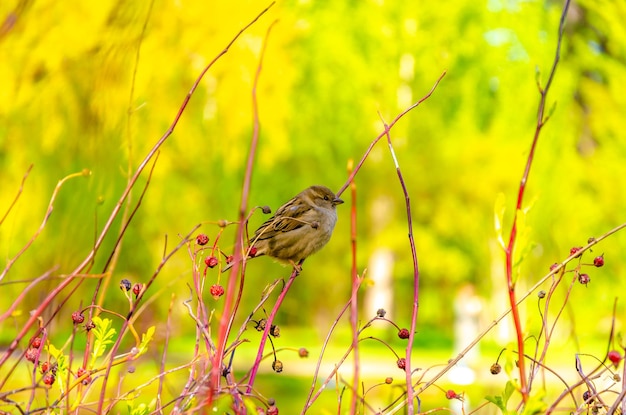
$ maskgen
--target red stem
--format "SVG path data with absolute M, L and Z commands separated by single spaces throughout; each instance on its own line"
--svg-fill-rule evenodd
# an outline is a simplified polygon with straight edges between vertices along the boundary
M 212 361 L 211 382 L 206 403 L 211 404 L 214 394 L 219 391 L 223 356 L 231 326 L 231 317 L 236 311 L 233 305 L 239 271 L 244 243 L 246 223 L 245 219 L 248 203 L 252 173 L 256 154 L 256 150 L 258 143 L 260 126 L 256 91 L 262 67 L 262 63 L 269 34 L 275 22 L 270 25 L 267 31 L 256 72 L 252 92 L 253 118 L 253 133 L 249 150 L 242 192 L 236 238 L 234 252 L 234 264 L 230 271 L 222 316 L 218 330 L 217 349 Z M 238 33 L 237 37 L 258 20 L 275 3 L 273 2 L 259 14 Z
M 518 366 L 520 381 L 520 391 L 522 395 L 523 402 L 526 403 L 529 397 L 524 356 L 524 334 L 520 319 L 515 293 L 515 283 L 513 280 L 513 256 L 517 233 L 517 225 L 518 213 L 522 208 L 524 196 L 528 179 L 540 133 L 543 127 L 549 118 L 545 116 L 545 109 L 547 94 L 552 83 L 560 56 L 560 49 L 562 41 L 565 20 L 570 1 L 566 0 L 562 13 L 559 26 L 559 32 L 557 46 L 553 63 L 545 88 L 539 87 L 540 99 L 537 115 L 537 122 L 535 132 L 522 178 L 519 187 L 517 201 L 508 245 L 505 249 L 506 259 L 506 274 L 510 306 L 514 323 L 518 348 Z

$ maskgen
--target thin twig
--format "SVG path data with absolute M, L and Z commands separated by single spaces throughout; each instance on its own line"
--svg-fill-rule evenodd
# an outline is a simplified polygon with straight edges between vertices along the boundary
M 20 186 L 16 195 L 14 199 L 7 210 L 3 216 L 0 220 L 0 227 L 4 221 L 9 214 L 10 212 L 17 202 L 23 190 L 25 182 L 29 175 L 34 165 L 32 163 L 27 169 L 22 179 Z
M 407 108 L 395 117 L 383 131 L 372 141 L 361 159 L 344 184 L 337 193 L 338 198 L 341 195 L 354 179 L 354 178 L 358 173 L 374 147 L 382 137 L 385 137 L 388 132 L 394 127 L 396 123 L 408 113 L 430 97 L 437 87 L 442 79 L 446 74 L 445 70 L 439 77 L 431 88 L 430 91 L 419 100 Z

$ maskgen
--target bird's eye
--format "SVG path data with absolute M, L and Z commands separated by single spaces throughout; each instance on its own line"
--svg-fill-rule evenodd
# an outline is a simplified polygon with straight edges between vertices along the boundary
M 324 200 L 328 201 L 329 200 L 329 196 L 327 195 L 325 195 L 324 198 Z

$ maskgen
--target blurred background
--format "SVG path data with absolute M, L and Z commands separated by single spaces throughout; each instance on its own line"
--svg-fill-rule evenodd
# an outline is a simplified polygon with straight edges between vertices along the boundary
M 518 187 L 535 129 L 539 97 L 537 82 L 544 83 L 552 66 L 562 3 L 553 1 L 461 0 L 449 3 L 372 1 L 326 2 L 279 0 L 205 75 L 171 137 L 161 149 L 146 195 L 126 234 L 104 300 L 107 307 L 122 312 L 128 305 L 116 286 L 122 278 L 145 283 L 165 252 L 198 223 L 213 242 L 219 231 L 217 220 L 237 220 L 246 158 L 252 133 L 251 88 L 267 28 L 276 20 L 269 39 L 257 94 L 261 129 L 249 206 L 269 205 L 273 210 L 310 184 L 323 184 L 337 190 L 346 182 L 348 161 L 358 161 L 372 140 L 382 131 L 381 115 L 387 122 L 427 93 L 444 70 L 447 74 L 430 99 L 404 117 L 392 130 L 392 139 L 410 196 L 421 279 L 416 346 L 446 360 L 455 351 L 455 320 L 472 311 L 477 331 L 507 308 L 503 254 L 494 225 L 494 214 L 504 205 L 504 236 L 507 240 Z M 0 3 L 0 218 L 9 209 L 31 164 L 32 168 L 16 204 L 0 226 L 1 269 L 31 239 L 41 223 L 58 180 L 87 168 L 92 175 L 70 180 L 61 189 L 46 228 L 3 280 L 0 310 L 5 311 L 26 283 L 52 269 L 55 276 L 69 273 L 85 258 L 127 183 L 130 174 L 167 129 L 198 74 L 267 3 L 252 1 L 59 2 L 47 0 L 11 0 Z M 560 64 L 547 103 L 551 117 L 542 131 L 527 189 L 524 232 L 518 245 L 520 294 L 547 273 L 550 265 L 567 257 L 572 246 L 580 246 L 625 221 L 626 94 L 626 9 L 623 2 L 585 0 L 572 4 L 567 20 Z M 369 276 L 360 292 L 362 321 L 370 319 L 382 305 L 402 328 L 410 324 L 413 278 L 403 194 L 385 141 L 377 145 L 356 178 L 358 268 Z M 351 294 L 350 194 L 338 209 L 339 222 L 329 246 L 309 259 L 277 317 L 280 324 L 307 333 L 300 338 L 283 329 L 285 340 L 315 350 Z M 625 290 L 623 249 L 626 237 L 619 232 L 583 256 L 583 263 L 604 252 L 606 267 L 589 271 L 591 283 L 575 287 L 562 318 L 563 343 L 601 355 L 608 341 L 614 297 Z M 173 346 L 181 353 L 194 342 L 194 325 L 182 303 L 189 295 L 192 263 L 184 249 L 170 260 L 153 287 L 151 309 L 137 324 L 163 329 L 172 291 L 176 296 L 172 313 L 182 322 L 172 332 L 179 339 Z M 265 257 L 249 264 L 241 320 L 257 302 L 264 285 L 290 272 Z M 11 321 L 0 327 L 0 344 L 7 345 L 28 313 L 59 282 L 54 278 L 43 281 Z M 87 280 L 66 304 L 67 314 L 91 301 L 95 282 Z M 504 322 L 485 339 L 497 350 L 514 339 Z M 116 237 L 119 221 L 96 259 L 92 272 L 101 272 Z M 541 322 L 534 299 L 522 317 L 529 334 L 536 331 Z M 224 253 L 232 253 L 235 227 L 228 227 L 218 243 Z M 258 210 L 249 221 L 252 229 L 267 218 Z M 144 173 L 131 198 L 136 202 L 148 176 Z M 624 314 L 624 300 L 617 303 L 618 325 Z M 208 284 L 217 282 L 218 270 L 210 270 Z M 460 305 L 472 305 L 471 311 L 454 311 Z M 393 341 L 395 331 L 380 330 Z M 211 307 L 222 307 L 206 294 Z

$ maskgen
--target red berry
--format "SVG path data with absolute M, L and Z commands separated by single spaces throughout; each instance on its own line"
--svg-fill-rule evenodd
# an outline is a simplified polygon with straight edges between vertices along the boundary
M 583 285 L 587 285 L 590 281 L 590 278 L 588 274 L 584 274 L 584 273 L 578 275 L 578 279 L 579 283 Z
M 214 268 L 218 263 L 218 259 L 214 256 L 210 256 L 205 259 L 205 264 L 210 268 Z
M 267 410 L 266 415 L 278 415 L 279 413 L 279 411 L 277 407 L 273 405 L 271 405 Z
M 41 368 L 40 366 L 41 373 L 46 373 L 50 369 L 50 365 L 48 361 L 41 363 Z
M 141 292 L 143 288 L 143 284 L 139 283 L 137 283 L 133 286 L 132 290 L 135 295 L 136 299 L 138 297 Z
M 452 390 L 448 390 L 447 392 L 446 390 L 446 398 L 449 399 L 459 399 L 462 397 L 456 393 L 456 392 Z
M 401 339 L 408 339 L 410 335 L 409 330 L 405 328 L 401 328 L 398 333 L 398 337 Z
M 559 263 L 555 263 L 550 266 L 550 271 L 554 271 L 560 264 Z
M 398 369 L 399 368 L 405 370 L 406 366 L 406 359 L 404 358 L 399 358 L 397 362 Z
M 609 360 L 613 363 L 613 365 L 617 367 L 622 358 L 621 354 L 617 351 L 615 350 L 613 350 L 609 352 L 607 356 Z
M 385 383 L 387 384 L 391 384 L 393 382 L 393 378 L 391 377 L 386 377 L 385 379 Z
M 252 246 L 249 250 L 249 256 L 251 257 L 255 257 L 257 253 L 257 251 L 258 251 L 256 247 Z
M 41 345 L 41 337 L 36 337 L 32 340 L 31 345 L 31 347 L 39 349 Z
M 226 264 L 229 264 L 233 262 L 234 260 L 234 256 L 232 255 L 228 255 L 226 258 Z
M 52 373 L 48 372 L 50 373 L 46 373 L 43 378 L 43 383 L 46 385 L 52 385 L 55 381 L 55 377 Z
M 224 287 L 218 284 L 215 284 L 210 287 L 210 293 L 213 297 L 216 300 L 224 294 Z
M 39 355 L 39 353 L 38 349 L 34 348 L 29 348 L 25 353 L 25 355 L 24 355 L 27 360 L 34 363 L 35 361 Z
M 575 256 L 577 258 L 581 256 L 582 254 L 582 247 L 572 247 L 570 250 L 570 256 L 573 255 L 574 255 L 580 252 L 581 253 Z
M 79 311 L 74 311 L 71 316 L 74 323 L 75 324 L 80 324 L 84 322 L 84 318 L 83 314 Z
M 196 239 L 196 243 L 201 246 L 203 246 L 207 244 L 209 240 L 208 236 L 204 234 L 199 234 Z
M 305 348 L 303 347 L 299 349 L 298 353 L 300 358 L 305 358 L 309 356 L 309 351 Z
M 595 257 L 593 263 L 595 267 L 601 267 L 604 265 L 604 261 L 603 254 L 602 255 Z
M 82 377 L 88 373 L 87 370 L 82 367 L 80 367 L 77 371 L 77 378 L 81 378 Z M 91 376 L 87 376 L 80 382 L 84 385 L 88 385 L 92 380 Z

